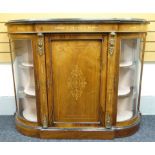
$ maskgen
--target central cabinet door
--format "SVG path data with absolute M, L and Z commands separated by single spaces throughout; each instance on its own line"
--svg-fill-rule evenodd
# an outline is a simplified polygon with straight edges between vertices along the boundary
M 46 59 L 48 84 L 48 98 L 49 118 L 51 126 L 64 126 L 67 124 L 76 124 L 76 126 L 85 126 L 89 125 L 96 126 L 104 126 L 105 105 L 106 71 L 106 59 L 107 48 L 106 50 L 107 39 L 101 35 L 89 34 L 85 35 L 71 34 L 52 34 L 48 40 L 48 45 L 46 51 Z

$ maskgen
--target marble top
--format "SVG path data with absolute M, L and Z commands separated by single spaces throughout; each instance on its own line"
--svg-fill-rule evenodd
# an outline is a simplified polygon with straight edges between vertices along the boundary
M 139 23 L 149 23 L 148 21 L 144 19 L 130 18 L 106 18 L 108 19 L 98 18 L 99 19 L 93 18 L 88 19 L 80 18 L 52 18 L 50 19 L 25 19 L 11 20 L 6 23 L 7 24 L 29 24 L 46 23 L 132 23 L 130 24 Z

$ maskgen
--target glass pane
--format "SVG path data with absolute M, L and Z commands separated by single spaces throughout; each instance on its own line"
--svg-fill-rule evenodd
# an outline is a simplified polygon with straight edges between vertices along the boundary
M 141 64 L 141 54 L 142 52 L 141 39 L 122 39 L 121 42 L 120 60 L 119 77 L 118 96 L 117 111 L 117 120 L 118 122 L 127 120 L 134 116 L 137 112 L 139 91 L 140 78 Z
M 32 44 L 31 40 L 25 40 L 27 39 L 23 40 L 13 40 L 12 45 L 12 52 L 13 64 L 15 83 L 16 94 L 17 106 L 17 114 L 22 117 L 29 121 L 35 122 L 37 121 L 36 106 L 35 87 L 34 74 L 33 59 L 32 48 Z

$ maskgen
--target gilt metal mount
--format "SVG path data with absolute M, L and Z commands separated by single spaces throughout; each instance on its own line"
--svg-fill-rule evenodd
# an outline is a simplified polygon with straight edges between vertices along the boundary
M 48 128 L 48 123 L 47 118 L 48 117 L 44 116 L 42 125 L 44 129 Z
M 110 129 L 112 127 L 111 122 L 111 117 L 109 112 L 106 112 L 105 125 L 107 129 Z
M 111 32 L 109 36 L 109 54 L 112 56 L 114 52 L 116 39 L 115 40 L 116 33 L 115 32 Z
M 38 43 L 37 44 L 38 48 L 38 52 L 40 56 L 44 54 L 44 35 L 42 33 L 38 33 Z

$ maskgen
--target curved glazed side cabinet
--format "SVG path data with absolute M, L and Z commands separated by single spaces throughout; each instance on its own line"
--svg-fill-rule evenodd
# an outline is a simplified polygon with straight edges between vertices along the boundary
M 117 137 L 122 137 L 131 135 L 138 130 L 140 123 L 140 114 L 139 110 L 141 83 L 145 42 L 148 21 L 138 19 L 62 19 L 51 19 L 49 20 L 12 20 L 7 23 L 11 46 L 12 63 L 16 98 L 16 126 L 18 131 L 25 135 L 43 138 L 66 138 L 89 139 L 111 139 Z

